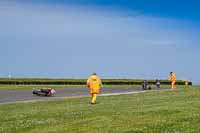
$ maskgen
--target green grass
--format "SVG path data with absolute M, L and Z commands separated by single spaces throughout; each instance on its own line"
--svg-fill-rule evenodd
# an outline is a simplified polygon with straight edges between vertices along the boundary
M 0 90 L 30 90 L 34 88 L 49 88 L 60 89 L 75 88 L 73 89 L 78 88 L 86 88 L 86 86 L 84 85 L 0 85 Z M 123 89 L 130 88 L 141 88 L 141 85 L 103 85 L 103 88 L 125 88 Z
M 0 90 L 30 90 L 34 88 L 49 88 L 60 89 L 75 88 L 86 88 L 86 86 L 84 85 L 0 85 Z M 126 89 L 127 88 L 131 88 L 136 89 L 141 88 L 141 85 L 103 85 L 103 88 L 122 88 Z M 162 85 L 161 88 L 170 88 L 170 85 Z M 155 85 L 150 85 L 153 87 L 151 88 L 156 88 Z M 179 86 L 181 86 L 180 84 Z
M 181 89 L 174 91 L 169 91 L 149 92 L 137 94 L 116 96 L 98 97 L 98 103 L 94 106 L 89 104 L 90 97 L 82 98 L 48 101 L 44 101 L 25 103 L 21 103 L 5 105 L 0 105 L 0 132 L 5 133 L 9 132 L 32 133 L 45 133 L 49 132 L 54 133 L 78 132 L 93 133 L 104 133 L 108 132 L 119 133 L 130 133 L 134 132 L 143 133 L 154 133 L 158 132 L 163 133 L 195 133 L 200 132 L 200 86 L 195 86 L 187 89 Z
M 57 89 L 70 88 L 84 88 L 87 86 L 83 85 L 0 85 L 0 90 L 30 90 L 34 88 L 53 88 Z
M 53 84 L 64 85 L 69 84 L 86 84 L 84 83 L 88 80 L 86 79 L 63 79 L 39 78 L 0 78 L 0 83 L 2 84 L 23 85 L 33 85 L 38 84 L 36 85 L 47 84 L 51 85 Z M 139 84 L 145 80 L 143 79 L 102 79 L 102 82 L 105 84 L 117 84 L 115 83 L 125 84 L 129 83 L 136 84 L 136 85 Z M 164 80 L 160 80 L 161 84 L 169 84 L 169 80 L 165 79 Z M 177 84 L 184 84 L 184 81 L 180 80 L 177 80 Z M 154 80 L 148 80 L 149 83 L 153 83 L 155 82 L 155 78 Z M 191 85 L 191 82 L 190 83 Z
M 27 81 L 32 82 L 85 82 L 88 80 L 86 79 L 73 79 L 65 78 L 67 79 L 62 78 L 64 79 L 58 78 L 0 78 L 0 81 L 6 81 L 21 82 L 29 82 Z M 102 79 L 102 81 L 107 82 L 134 82 L 132 81 L 137 82 L 143 82 L 144 79 Z M 162 80 L 160 81 L 168 82 L 168 79 L 164 79 L 166 80 Z M 147 81 L 151 81 L 155 82 L 155 80 L 149 80 Z M 179 82 L 181 82 L 181 80 L 176 81 Z

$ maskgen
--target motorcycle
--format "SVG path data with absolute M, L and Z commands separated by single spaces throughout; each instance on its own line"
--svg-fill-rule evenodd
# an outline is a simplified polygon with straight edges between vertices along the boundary
M 56 92 L 54 89 L 50 88 L 45 88 L 39 89 L 33 88 L 32 93 L 33 95 L 42 96 L 53 96 Z

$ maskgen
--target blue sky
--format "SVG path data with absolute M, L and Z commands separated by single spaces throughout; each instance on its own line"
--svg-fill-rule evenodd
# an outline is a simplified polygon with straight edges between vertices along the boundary
M 144 78 L 148 79 L 157 78 L 167 79 L 170 71 L 176 71 L 178 79 L 189 79 L 196 83 L 200 83 L 200 78 L 198 74 L 198 69 L 200 66 L 199 54 L 200 47 L 199 43 L 200 23 L 200 10 L 198 6 L 200 2 L 196 1 L 185 1 L 171 0 L 167 1 L 159 0 L 154 1 L 140 0 L 76 0 L 75 2 L 71 0 L 33 0 L 35 1 L 15 0 L 9 2 L 5 0 L 0 2 L 0 30 L 0 46 L 1 44 L 0 55 L 1 64 L 0 71 L 0 77 L 6 77 L 10 75 L 14 77 L 40 77 L 73 78 L 84 78 L 94 71 L 104 78 Z

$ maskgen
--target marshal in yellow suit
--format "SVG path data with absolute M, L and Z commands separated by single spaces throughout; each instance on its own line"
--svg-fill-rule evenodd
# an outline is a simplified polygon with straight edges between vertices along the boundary
M 169 79 L 171 82 L 171 89 L 176 89 L 176 74 L 174 72 L 170 72 L 170 76 Z
M 89 89 L 91 96 L 91 104 L 95 104 L 96 102 L 97 94 L 101 93 L 100 92 L 101 86 L 102 85 L 101 80 L 96 74 L 97 73 L 93 73 L 88 79 L 87 82 L 87 86 Z

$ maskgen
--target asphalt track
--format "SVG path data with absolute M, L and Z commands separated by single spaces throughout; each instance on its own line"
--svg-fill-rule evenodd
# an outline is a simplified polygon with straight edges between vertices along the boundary
M 40 100 L 47 100 L 52 99 L 67 98 L 80 97 L 84 97 L 89 96 L 88 89 L 80 88 L 69 88 L 65 89 L 56 89 L 56 93 L 54 96 L 50 97 L 38 96 L 32 95 L 32 90 L 0 90 L 0 104 L 5 104 L 19 102 L 27 101 Z M 109 95 L 113 95 L 128 94 L 137 93 L 146 92 L 141 89 L 134 89 L 130 88 L 126 89 L 122 88 L 110 88 L 106 89 L 101 89 L 101 95 L 104 96 Z

